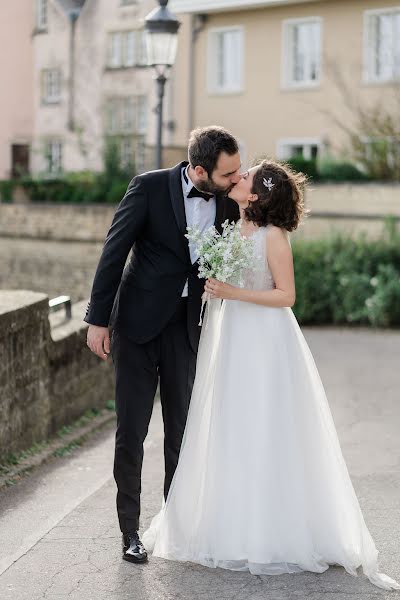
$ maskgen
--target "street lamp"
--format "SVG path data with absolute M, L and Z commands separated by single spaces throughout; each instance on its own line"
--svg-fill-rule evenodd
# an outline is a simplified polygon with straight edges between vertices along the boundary
M 148 65 L 155 68 L 156 75 L 158 104 L 156 110 L 158 116 L 157 131 L 156 156 L 156 168 L 160 169 L 162 165 L 162 132 L 163 110 L 163 101 L 168 69 L 173 66 L 176 57 L 177 45 L 177 35 L 180 23 L 175 17 L 167 8 L 168 0 L 159 0 L 159 7 L 150 12 L 145 19 L 146 40 L 147 46 Z

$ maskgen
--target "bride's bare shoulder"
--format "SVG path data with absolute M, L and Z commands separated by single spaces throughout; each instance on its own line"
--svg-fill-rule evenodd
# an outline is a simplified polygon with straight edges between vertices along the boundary
M 287 230 L 278 226 L 272 224 L 268 224 L 267 227 L 267 231 L 268 233 L 267 238 L 269 238 L 273 241 L 274 240 L 278 241 L 279 240 L 287 240 L 288 236 L 288 234 Z

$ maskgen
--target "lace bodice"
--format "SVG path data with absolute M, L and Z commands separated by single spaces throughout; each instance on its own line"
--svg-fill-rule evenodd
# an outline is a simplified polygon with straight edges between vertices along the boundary
M 256 290 L 269 290 L 274 288 L 275 286 L 272 275 L 268 265 L 266 246 L 266 236 L 268 232 L 268 226 L 260 227 L 253 233 L 247 236 L 245 236 L 253 240 L 255 257 L 254 265 L 254 269 L 246 269 L 243 274 L 244 288 Z M 238 224 L 240 228 L 240 221 Z

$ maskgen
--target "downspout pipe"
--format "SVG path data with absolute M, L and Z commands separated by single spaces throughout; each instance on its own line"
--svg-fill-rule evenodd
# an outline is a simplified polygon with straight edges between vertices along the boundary
M 75 130 L 75 60 L 76 38 L 76 23 L 80 13 L 80 9 L 74 9 L 69 12 L 70 32 L 69 59 L 69 89 L 68 112 L 68 128 L 71 132 Z
M 189 84 L 188 95 L 188 103 L 189 107 L 188 114 L 188 136 L 194 128 L 195 108 L 195 98 L 196 66 L 196 50 L 195 46 L 199 35 L 203 30 L 208 19 L 208 14 L 197 14 L 195 15 L 191 15 L 191 36 L 189 54 L 189 75 L 188 80 Z

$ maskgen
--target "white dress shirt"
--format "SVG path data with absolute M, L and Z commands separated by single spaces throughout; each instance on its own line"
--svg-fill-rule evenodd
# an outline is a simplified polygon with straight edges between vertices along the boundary
M 187 197 L 194 185 L 188 174 L 189 165 L 187 167 L 182 169 L 182 188 L 183 192 L 187 226 L 196 228 L 203 232 L 214 225 L 216 214 L 216 200 L 214 195 L 208 201 L 200 197 Z M 198 260 L 199 256 L 193 244 L 189 241 L 189 251 L 192 265 Z M 186 281 L 185 286 L 182 293 L 182 297 L 188 297 L 188 281 Z M 186 174 L 187 182 L 185 178 Z

